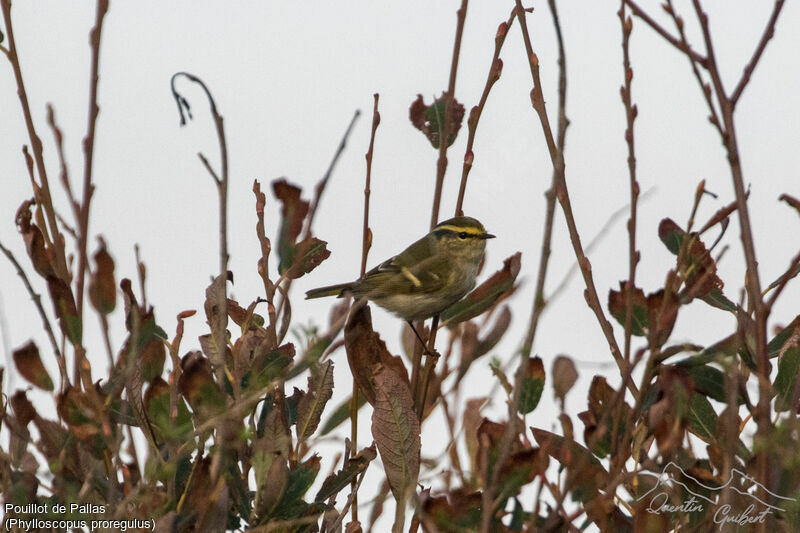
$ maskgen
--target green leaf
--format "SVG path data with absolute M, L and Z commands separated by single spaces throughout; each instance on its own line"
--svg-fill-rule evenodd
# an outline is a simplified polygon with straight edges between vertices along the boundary
M 800 371 L 800 347 L 796 346 L 787 350 L 781 358 L 778 364 L 778 373 L 774 383 L 774 387 L 777 394 L 775 405 L 776 411 L 787 411 L 791 409 L 794 396 L 794 392 L 798 382 L 798 371 Z
M 289 370 L 286 379 L 290 379 L 298 375 L 307 369 L 313 364 L 316 363 L 331 343 L 331 339 L 327 336 L 319 338 L 310 345 L 307 348 L 297 362 Z
M 719 370 L 708 365 L 689 366 L 687 369 L 688 374 L 692 377 L 695 387 L 695 391 L 723 403 L 727 402 L 724 384 L 724 374 Z
M 346 465 L 336 473 L 331 475 L 324 481 L 315 498 L 315 502 L 323 502 L 334 496 L 344 488 L 349 485 L 354 478 L 365 471 L 371 461 L 376 458 L 377 454 L 374 443 L 373 445 L 360 451 L 356 456 L 348 459 Z
M 768 342 L 767 350 L 770 358 L 778 357 L 785 343 L 790 339 L 800 326 L 800 315 L 798 315 L 771 340 Z
M 700 394 L 693 394 L 687 414 L 688 429 L 702 440 L 709 443 L 715 438 L 715 434 L 717 419 L 717 415 L 707 397 Z
M 265 354 L 261 353 L 255 354 L 251 368 L 242 378 L 242 388 L 249 393 L 258 391 L 268 386 L 270 382 L 276 379 L 286 377 L 288 367 L 292 362 L 295 352 L 293 344 L 287 343 L 276 349 Z
M 526 372 L 522 382 L 522 386 L 519 399 L 518 410 L 521 414 L 527 414 L 533 411 L 539 403 L 545 382 L 545 373 L 542 361 L 539 357 L 528 358 Z
M 74 345 L 80 345 L 82 338 L 82 325 L 70 286 L 60 279 L 54 276 L 49 276 L 47 280 L 49 293 L 62 331 L 69 341 Z
M 511 295 L 515 289 L 514 283 L 519 273 L 521 266 L 521 253 L 518 252 L 505 260 L 502 268 L 461 300 L 450 306 L 441 313 L 441 320 L 443 324 L 450 326 L 478 316 L 503 299 Z
M 334 383 L 333 378 L 333 362 L 329 360 L 324 363 L 314 366 L 308 380 L 308 390 L 298 403 L 296 431 L 298 442 L 302 442 L 310 437 L 314 432 L 319 424 L 324 407 L 332 395 Z
M 669 218 L 665 218 L 659 223 L 658 234 L 660 239 L 672 254 L 677 255 L 679 254 L 681 244 L 685 233 L 674 221 Z
M 298 517 L 307 510 L 308 504 L 302 498 L 312 484 L 318 473 L 320 466 L 320 459 L 318 455 L 315 455 L 304 462 L 297 465 L 293 469 L 289 471 L 286 487 L 279 502 L 275 508 L 274 517 L 281 519 L 290 519 Z
M 737 304 L 726 297 L 720 288 L 715 287 L 707 294 L 701 297 L 702 300 L 709 305 L 725 311 L 736 313 L 738 308 Z

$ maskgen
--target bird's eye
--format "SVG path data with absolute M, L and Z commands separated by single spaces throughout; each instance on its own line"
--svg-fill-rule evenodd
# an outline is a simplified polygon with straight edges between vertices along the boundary
M 462 232 L 458 234 L 458 235 L 460 239 L 466 239 L 468 235 L 466 232 Z

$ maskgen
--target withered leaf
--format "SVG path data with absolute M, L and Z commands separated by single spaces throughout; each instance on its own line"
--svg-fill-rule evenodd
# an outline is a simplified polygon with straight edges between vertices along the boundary
M 314 432 L 319 424 L 324 407 L 333 394 L 333 362 L 329 360 L 323 363 L 312 366 L 311 373 L 308 379 L 308 390 L 298 403 L 296 431 L 298 441 L 302 442 L 310 437 Z
M 33 200 L 27 200 L 21 204 L 16 214 L 15 220 L 18 228 L 23 237 L 26 246 L 26 250 L 37 273 L 41 275 L 45 279 L 52 276 L 56 276 L 41 230 L 35 224 L 31 223 L 32 215 L 30 209 L 34 202 Z
M 416 100 L 411 105 L 409 111 L 409 117 L 413 126 L 421 131 L 428 139 L 434 148 L 438 149 L 440 145 L 440 139 L 447 123 L 447 146 L 452 145 L 462 124 L 465 111 L 465 107 L 454 98 L 450 99 L 444 94 L 440 97 L 435 99 L 433 104 L 425 105 L 422 95 L 418 95 Z
M 409 383 L 408 374 L 402 359 L 398 356 L 392 356 L 388 351 L 385 344 L 377 333 L 372 330 L 371 313 L 368 304 L 352 312 L 345 327 L 344 340 L 349 365 L 354 379 L 367 400 L 371 405 L 375 406 L 376 398 L 374 376 L 379 365 L 389 369 L 407 384 Z
M 43 390 L 48 391 L 53 391 L 54 387 L 53 382 L 43 364 L 37 346 L 31 341 L 13 352 L 13 358 L 18 371 L 26 380 Z
M 9 398 L 9 402 L 17 419 L 23 427 L 27 425 L 38 416 L 35 408 L 27 397 L 26 392 L 22 390 L 19 390 Z
M 282 499 L 288 485 L 289 471 L 288 465 L 286 459 L 281 456 L 276 456 L 271 465 L 264 481 L 261 496 L 257 510 L 259 517 L 263 519 L 270 516 L 276 508 L 278 504 Z
M 301 232 L 304 220 L 309 210 L 309 203 L 301 199 L 301 188 L 289 183 L 284 179 L 273 181 L 273 191 L 275 196 L 282 204 L 280 225 L 278 239 L 279 272 L 283 274 L 292 266 L 296 241 Z
M 648 311 L 647 300 L 642 290 L 638 288 L 633 288 L 631 296 L 631 334 L 637 336 L 645 336 L 648 329 Z M 620 291 L 613 290 L 609 290 L 608 303 L 608 308 L 613 317 L 625 328 L 626 322 L 628 310 L 628 299 L 629 281 L 620 281 Z
M 90 302 L 97 311 L 103 314 L 109 314 L 115 309 L 116 303 L 116 283 L 114 273 L 115 265 L 113 259 L 107 251 L 105 241 L 99 237 L 99 246 L 93 257 L 95 264 L 95 269 L 91 274 L 88 289 Z
M 205 300 L 204 307 L 207 320 L 212 336 L 210 348 L 206 355 L 214 358 L 210 360 L 214 366 L 220 366 L 224 365 L 224 355 L 227 348 L 226 339 L 222 338 L 218 339 L 214 337 L 220 326 L 220 322 L 227 324 L 227 315 L 223 316 L 223 311 L 220 307 L 222 302 L 227 302 L 227 297 L 226 282 L 229 281 L 233 282 L 233 275 L 229 270 L 224 276 L 221 274 L 217 276 L 207 288 L 205 292 Z
M 554 434 L 546 430 L 531 428 L 534 437 L 541 449 L 567 469 L 567 475 L 566 486 L 576 500 L 583 502 L 587 502 L 598 496 L 600 488 L 607 486 L 609 475 L 600 462 L 590 451 L 574 441 Z
M 410 492 L 414 489 L 419 472 L 421 443 L 420 438 L 420 424 L 415 412 L 409 386 L 390 369 L 384 368 L 375 377 L 376 395 L 372 420 L 372 433 L 380 454 L 392 492 L 399 505 L 404 505 Z
M 577 381 L 578 375 L 575 365 L 569 357 L 562 355 L 558 355 L 554 361 L 552 367 L 552 378 L 555 396 L 562 402 L 564 402 L 566 395 L 572 388 Z
M 722 280 L 718 277 L 716 264 L 710 253 L 700 239 L 697 233 L 688 234 L 669 218 L 664 218 L 659 225 L 659 237 L 672 253 L 681 257 L 680 252 L 682 246 L 689 246 L 683 256 L 683 264 L 679 265 L 681 272 L 685 277 L 686 296 L 690 299 L 706 297 L 712 290 L 721 290 L 723 286 Z M 684 242 L 688 236 L 689 241 L 686 245 Z
M 292 279 L 297 279 L 310 272 L 330 256 L 330 252 L 327 248 L 327 242 L 314 237 L 308 237 L 292 248 L 286 258 L 287 262 L 290 266 L 286 272 L 286 276 Z
M 181 362 L 182 372 L 178 382 L 178 388 L 193 410 L 203 419 L 210 417 L 225 409 L 225 400 L 223 395 L 214 379 L 209 361 L 199 352 L 192 352 L 183 357 Z
M 442 324 L 452 325 L 478 316 L 512 294 L 515 289 L 514 282 L 521 269 L 521 253 L 519 252 L 504 260 L 503 268 L 495 273 L 460 301 L 450 306 L 441 313 Z
M 457 378 L 458 382 L 464 376 L 474 361 L 487 353 L 496 346 L 507 330 L 510 324 L 511 318 L 511 312 L 508 306 L 503 306 L 492 327 L 483 338 L 479 338 L 478 334 L 479 330 L 478 326 L 471 322 L 467 322 L 464 326 L 461 338 L 461 358 Z
M 477 398 L 472 398 L 467 401 L 463 416 L 463 420 L 464 436 L 468 453 L 470 460 L 470 471 L 476 472 L 476 465 L 478 446 L 478 439 L 477 432 L 482 419 L 480 412 L 481 408 L 486 402 L 486 398 L 481 397 Z
M 246 325 L 252 328 L 254 323 L 255 326 L 263 327 L 265 322 L 263 317 L 254 313 L 255 306 L 264 300 L 260 298 L 250 304 L 247 309 L 241 307 L 237 301 L 232 299 L 228 298 L 228 315 L 237 325 L 244 328 Z

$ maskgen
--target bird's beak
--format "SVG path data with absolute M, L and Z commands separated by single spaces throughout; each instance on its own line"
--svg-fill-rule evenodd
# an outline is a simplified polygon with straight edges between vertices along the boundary
M 491 239 L 496 237 L 495 235 L 487 233 L 485 233 L 479 237 L 482 239 Z

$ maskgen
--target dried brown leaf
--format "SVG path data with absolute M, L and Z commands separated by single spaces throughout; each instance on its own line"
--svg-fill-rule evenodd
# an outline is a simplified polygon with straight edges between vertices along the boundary
M 375 376 L 376 395 L 372 420 L 372 433 L 380 454 L 392 492 L 399 505 L 403 505 L 416 484 L 420 465 L 420 423 L 415 413 L 409 385 L 391 369 L 383 368 Z

